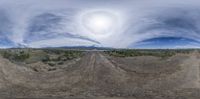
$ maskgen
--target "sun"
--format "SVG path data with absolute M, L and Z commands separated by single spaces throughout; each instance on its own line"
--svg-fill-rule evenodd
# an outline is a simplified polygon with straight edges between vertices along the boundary
M 108 30 L 113 24 L 114 26 L 114 22 L 110 16 L 101 14 L 97 14 L 90 16 L 90 17 L 88 21 L 88 25 L 90 29 L 93 29 L 97 32 L 104 32 Z
M 93 12 L 87 13 L 83 16 L 82 23 L 86 29 L 93 33 L 98 34 L 96 35 L 101 34 L 105 34 L 111 32 L 115 26 L 117 22 L 117 17 L 113 14 L 108 12 L 102 11 L 97 11 Z

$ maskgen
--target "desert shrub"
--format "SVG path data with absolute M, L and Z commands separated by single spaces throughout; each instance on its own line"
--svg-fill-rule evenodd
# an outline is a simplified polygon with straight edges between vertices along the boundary
M 58 65 L 63 65 L 65 63 L 61 61 L 62 62 L 58 62 Z
M 23 51 L 6 51 L 3 53 L 3 57 L 8 59 L 12 61 L 23 61 L 29 58 L 30 56 L 31 55 L 27 52 Z
M 79 51 L 65 51 L 63 56 L 68 60 L 70 60 L 81 56 L 81 52 Z
M 41 62 L 46 62 L 50 61 L 50 59 L 48 55 L 45 55 L 41 60 L 43 61 Z
M 57 64 L 53 62 L 49 62 L 48 65 L 51 66 L 55 66 Z
M 4 53 L 3 51 L 3 57 L 8 59 L 8 58 L 12 56 L 10 52 L 9 54 L 6 50 Z
M 22 61 L 23 61 L 29 58 L 30 57 L 29 53 L 25 53 L 23 50 L 22 52 L 19 53 L 21 54 L 15 54 L 15 59 Z
M 52 49 L 43 49 L 43 51 L 49 54 L 61 54 L 63 51 L 64 50 Z
M 176 54 L 176 52 L 172 50 L 113 50 L 111 51 L 105 51 L 105 53 L 110 54 L 108 55 L 119 57 L 127 57 L 142 56 L 152 56 L 161 57 L 163 58 L 170 57 Z
M 64 64 L 64 60 L 65 61 L 71 60 L 76 58 L 81 57 L 82 53 L 82 51 L 71 50 L 59 49 L 7 49 L 5 50 L 0 50 L 0 52 L 1 56 L 8 59 L 12 62 L 21 64 L 22 62 L 28 64 L 38 62 L 42 62 L 49 65 L 53 66 L 54 65 L 60 65 Z M 56 64 L 51 64 L 54 63 Z
M 49 68 L 48 71 L 55 71 L 57 69 L 55 68 Z
M 53 49 L 46 49 L 43 51 L 47 54 L 42 60 L 42 62 L 49 65 L 50 66 L 59 65 L 63 65 L 64 63 L 64 61 L 66 61 L 74 59 L 79 57 L 83 54 L 80 54 L 83 52 L 79 51 L 67 50 Z

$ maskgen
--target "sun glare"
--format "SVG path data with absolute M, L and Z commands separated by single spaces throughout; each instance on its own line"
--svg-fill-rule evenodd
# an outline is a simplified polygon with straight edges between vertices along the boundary
M 114 23 L 111 17 L 103 15 L 94 15 L 93 17 L 92 15 L 89 21 L 89 24 L 91 28 L 95 29 L 97 31 L 104 31 L 109 29 L 113 24 Z
M 93 33 L 98 34 L 104 34 L 109 32 L 112 31 L 112 30 L 115 26 L 116 22 L 117 24 L 117 19 L 115 15 L 111 13 L 99 11 L 95 12 L 93 12 L 85 14 L 83 18 L 83 24 L 86 29 Z

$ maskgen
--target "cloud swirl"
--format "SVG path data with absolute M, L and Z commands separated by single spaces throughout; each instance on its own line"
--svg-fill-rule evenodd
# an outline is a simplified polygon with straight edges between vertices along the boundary
M 147 1 L 145 0 L 135 1 L 127 0 L 110 0 L 105 2 L 105 0 L 98 1 L 90 0 L 85 0 L 84 2 L 80 0 L 59 0 L 61 1 L 44 0 L 40 2 L 35 0 L 19 0 L 22 2 L 17 2 L 17 0 L 10 1 L 4 0 L 0 0 L 0 48 L 17 47 L 25 46 L 28 47 L 48 47 L 71 46 L 102 46 L 106 47 L 127 48 L 200 48 L 200 19 L 199 21 L 200 13 L 200 2 L 196 0 L 184 0 L 184 2 L 180 0 L 167 0 L 169 1 L 151 0 Z M 82 28 L 79 20 L 82 13 L 90 11 L 94 11 L 99 10 L 107 11 L 119 14 L 120 18 L 120 22 L 115 25 L 118 25 L 115 31 L 110 33 L 103 38 L 95 37 L 97 35 L 90 33 Z

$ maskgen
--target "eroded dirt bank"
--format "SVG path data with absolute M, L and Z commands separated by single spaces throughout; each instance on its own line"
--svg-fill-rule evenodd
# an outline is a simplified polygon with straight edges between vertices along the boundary
M 21 66 L 13 63 L 6 59 L 0 57 L 0 97 L 5 98 L 50 98 L 54 99 L 56 98 L 60 99 L 64 98 L 97 99 L 164 99 L 200 99 L 200 86 L 199 82 L 200 78 L 199 68 L 200 64 L 199 54 L 196 52 L 186 55 L 180 54 L 169 58 L 163 59 L 157 57 L 147 56 L 132 57 L 126 58 L 122 58 L 112 57 L 107 55 L 102 52 L 87 52 L 81 59 L 72 64 L 66 64 L 62 65 L 62 69 L 58 69 L 54 71 L 38 72 L 34 71 L 30 68 L 25 66 Z

